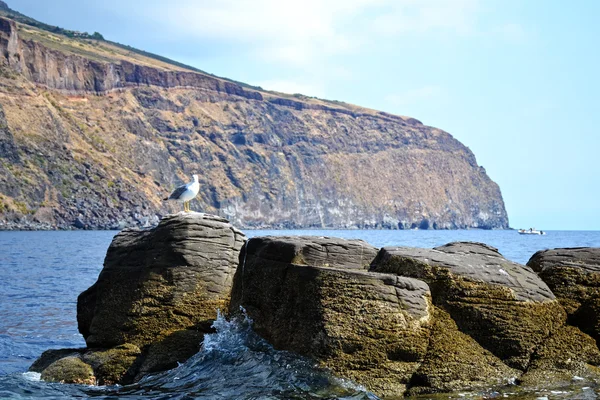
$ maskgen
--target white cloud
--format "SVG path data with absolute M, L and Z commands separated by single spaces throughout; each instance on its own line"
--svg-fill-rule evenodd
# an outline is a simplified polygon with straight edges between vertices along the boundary
M 342 54 L 354 53 L 383 37 L 394 36 L 409 33 L 422 33 L 440 31 L 464 34 L 473 30 L 477 16 L 479 0 L 315 0 L 293 1 L 269 0 L 172 0 L 168 2 L 150 2 L 139 10 L 149 16 L 158 24 L 167 24 L 169 32 L 179 33 L 180 37 L 228 41 L 250 47 L 256 55 L 269 62 L 276 62 L 298 67 L 305 67 L 325 58 Z
M 357 56 L 381 57 L 383 63 L 387 55 L 369 54 L 370 49 L 397 49 L 397 42 L 428 43 L 425 39 L 442 40 L 464 39 L 464 36 L 477 35 L 517 38 L 525 34 L 518 24 L 499 21 L 494 25 L 484 24 L 486 14 L 486 0 L 231 0 L 145 0 L 135 8 L 136 17 L 152 22 L 158 33 L 167 32 L 170 40 L 193 43 L 213 43 L 223 49 L 230 47 L 240 54 L 232 54 L 232 58 L 253 62 L 253 66 L 275 67 L 271 80 L 260 86 L 285 92 L 327 97 L 326 88 L 330 82 L 351 81 L 362 75 L 354 65 Z M 388 96 L 388 101 L 397 105 L 408 104 L 416 99 L 444 98 L 443 89 L 427 86 Z M 124 3 L 123 7 L 132 7 L 135 1 Z M 118 0 L 105 0 L 110 3 Z

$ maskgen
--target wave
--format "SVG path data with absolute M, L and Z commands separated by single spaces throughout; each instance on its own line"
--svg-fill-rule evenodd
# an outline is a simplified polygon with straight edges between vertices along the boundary
M 198 353 L 174 369 L 146 377 L 136 384 L 125 386 L 96 387 L 79 385 L 67 385 L 37 381 L 38 377 L 29 373 L 0 378 L 0 396 L 17 399 L 32 398 L 77 398 L 86 397 L 120 399 L 188 399 L 196 398 L 223 399 L 329 399 L 372 400 L 378 398 L 360 386 L 346 380 L 335 377 L 309 360 L 288 352 L 276 350 L 252 330 L 252 321 L 245 315 L 229 321 L 220 312 L 213 324 L 216 333 L 206 335 L 201 349 Z

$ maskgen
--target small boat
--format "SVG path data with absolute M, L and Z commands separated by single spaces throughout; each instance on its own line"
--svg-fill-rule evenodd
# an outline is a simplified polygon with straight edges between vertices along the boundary
M 546 232 L 539 230 L 539 231 L 533 228 L 531 228 L 527 230 L 523 229 L 519 229 L 518 232 L 519 234 L 526 235 L 546 235 Z

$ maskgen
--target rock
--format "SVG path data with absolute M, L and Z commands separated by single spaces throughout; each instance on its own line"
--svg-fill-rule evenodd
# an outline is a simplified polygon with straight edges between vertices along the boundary
M 181 330 L 172 333 L 164 338 L 150 345 L 145 356 L 142 364 L 135 380 L 139 380 L 142 377 L 150 373 L 167 370 L 177 367 L 178 363 L 182 363 L 199 351 L 204 336 L 203 332 L 196 330 Z
M 539 251 L 534 254 L 527 263 L 541 278 L 550 288 L 564 307 L 568 315 L 569 323 L 578 327 L 584 332 L 590 335 L 600 342 L 600 248 L 561 248 Z
M 121 344 L 130 343 L 142 347 L 158 341 L 176 331 L 195 327 L 206 333 L 219 310 L 227 309 L 233 274 L 238 262 L 238 255 L 245 236 L 222 218 L 198 213 L 180 213 L 165 217 L 156 228 L 148 230 L 124 230 L 115 237 L 108 250 L 103 269 L 96 283 L 80 295 L 78 302 L 78 324 L 88 346 L 107 348 Z
M 171 368 L 184 361 L 198 351 L 205 333 L 212 331 L 211 324 L 216 319 L 217 311 L 228 309 L 233 276 L 239 261 L 239 252 L 245 239 L 244 235 L 225 220 L 216 216 L 198 213 L 180 213 L 164 217 L 156 228 L 145 230 L 126 230 L 116 235 L 108 250 L 103 269 L 96 282 L 79 296 L 77 306 L 78 326 L 88 345 L 87 349 L 69 349 L 48 351 L 32 365 L 31 370 L 39 371 L 53 381 L 78 382 L 96 382 L 101 385 L 133 383 L 147 374 Z
M 331 267 L 339 267 L 355 269 L 367 269 L 377 253 L 377 249 L 363 240 L 349 240 L 327 237 L 276 236 L 272 237 L 251 238 L 252 248 L 255 244 L 260 247 L 260 258 L 281 262 L 290 262 L 303 265 Z
M 73 224 L 74 227 L 78 229 L 85 229 L 86 225 L 82 220 L 80 215 L 80 217 L 76 218 Z
M 131 344 L 123 344 L 107 350 L 93 351 L 87 352 L 82 356 L 82 360 L 91 366 L 97 379 L 97 384 L 101 385 L 126 384 L 133 382 L 136 372 L 137 367 L 136 362 L 139 362 L 139 356 L 142 354 L 140 348 Z
M 525 386 L 536 387 L 542 382 L 569 385 L 574 376 L 584 377 L 592 381 L 600 380 L 600 351 L 593 338 L 582 332 L 578 328 L 566 325 L 557 330 L 541 347 L 537 349 L 525 374 L 519 379 L 521 384 Z
M 381 249 L 371 266 L 370 271 L 389 273 L 425 280 L 431 288 L 433 303 L 448 312 L 460 330 L 473 338 L 483 347 L 499 358 L 510 367 L 525 371 L 533 352 L 555 331 L 565 323 L 566 314 L 546 284 L 528 267 L 506 260 L 495 248 L 482 244 L 466 242 L 458 242 L 432 249 L 424 249 L 401 247 L 388 247 Z
M 84 348 L 79 348 L 77 349 L 54 349 L 48 350 L 43 352 L 41 356 L 30 366 L 29 371 L 38 372 L 40 373 L 50 365 L 56 361 L 60 359 L 72 356 L 78 357 L 83 354 L 87 350 Z
M 62 358 L 54 362 L 41 372 L 41 379 L 47 382 L 69 383 L 80 384 L 94 385 L 96 381 L 92 367 L 84 362 L 77 356 L 67 356 L 69 357 Z
M 484 349 L 472 338 L 459 330 L 456 324 L 447 312 L 435 306 L 431 336 L 426 356 L 411 380 L 410 395 L 466 390 L 483 389 L 505 385 L 521 375 L 521 371 L 515 370 L 506 365 L 489 351 Z
M 232 295 L 231 313 L 236 313 L 242 305 L 254 323 L 253 329 L 277 348 L 295 352 L 313 359 L 339 376 L 346 377 L 366 386 L 379 395 L 403 395 L 412 375 L 426 354 L 431 316 L 430 290 L 423 281 L 386 274 L 371 273 L 361 269 L 375 253 L 371 246 L 361 241 L 346 241 L 339 239 L 303 237 L 299 238 L 252 238 L 244 248 L 240 257 L 242 262 L 236 273 Z M 345 254 L 341 249 L 349 249 Z

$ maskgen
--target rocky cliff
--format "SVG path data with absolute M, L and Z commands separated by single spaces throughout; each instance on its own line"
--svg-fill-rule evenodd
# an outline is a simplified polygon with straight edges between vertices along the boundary
M 178 206 L 163 203 L 161 199 L 193 173 L 200 174 L 201 192 L 191 207 L 226 217 L 240 227 L 342 227 L 410 229 L 508 228 L 508 221 L 500 190 L 477 163 L 472 152 L 446 132 L 425 125 L 412 118 L 391 115 L 343 103 L 265 91 L 132 52 L 108 42 L 66 37 L 2 18 L 0 28 L 0 229 L 28 228 L 116 228 L 151 225 Z

